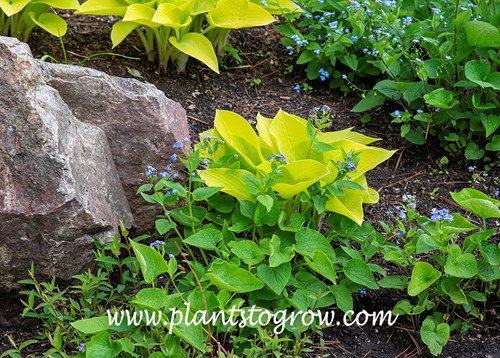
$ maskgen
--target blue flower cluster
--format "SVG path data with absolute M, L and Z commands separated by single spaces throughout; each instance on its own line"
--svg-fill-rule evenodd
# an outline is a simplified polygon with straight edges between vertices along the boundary
M 185 143 L 189 142 L 189 139 L 186 137 L 183 138 L 175 143 L 174 144 L 172 147 L 174 149 L 182 149 Z
M 452 222 L 454 219 L 447 209 L 439 209 L 433 208 L 431 211 L 431 217 L 430 219 L 435 222 L 443 220 L 450 222 Z
M 149 245 L 152 249 L 153 248 L 158 245 L 164 245 L 165 243 L 166 242 L 159 240 L 157 240 L 155 241 Z
M 309 43 L 307 39 L 302 39 L 299 35 L 295 34 L 291 36 L 291 39 L 300 47 L 307 46 Z
M 282 164 L 287 164 L 287 161 L 284 155 L 282 154 L 273 154 L 275 155 L 271 155 L 266 158 L 270 161 L 275 160 L 279 163 Z
M 176 179 L 178 176 L 178 172 L 174 170 L 171 164 L 170 164 L 165 167 L 165 171 L 158 171 L 157 169 L 150 165 L 147 166 L 145 174 L 149 177 L 156 176 L 160 176 L 158 177 L 164 178 L 166 177 Z M 172 156 L 174 155 L 177 157 L 174 153 Z
M 410 194 L 404 194 L 402 198 L 403 203 L 408 207 L 411 207 L 412 209 L 416 209 L 416 200 L 414 196 Z
M 321 81 L 325 81 L 329 76 L 329 72 L 323 68 L 320 68 L 318 72 L 320 75 L 320 79 Z

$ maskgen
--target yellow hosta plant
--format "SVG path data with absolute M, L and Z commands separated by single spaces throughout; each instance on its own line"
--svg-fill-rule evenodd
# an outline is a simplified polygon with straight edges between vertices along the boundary
M 60 37 L 64 36 L 67 30 L 67 24 L 61 17 L 54 13 L 49 11 L 51 7 L 62 9 L 75 9 L 80 6 L 78 0 L 0 0 L 0 35 L 10 36 L 15 37 L 25 42 L 27 41 L 31 32 L 35 26 L 39 26 L 46 31 L 55 36 Z
M 276 194 L 283 206 L 309 208 L 307 202 L 312 200 L 312 204 L 320 214 L 326 211 L 335 212 L 348 217 L 360 225 L 363 220 L 363 203 L 374 203 L 378 201 L 378 193 L 367 185 L 365 173 L 392 156 L 394 152 L 369 145 L 377 139 L 353 132 L 351 128 L 340 131 L 323 133 L 310 122 L 280 110 L 273 119 L 257 115 L 257 134 L 245 119 L 234 112 L 219 110 L 216 115 L 214 128 L 201 134 L 199 146 L 201 157 L 206 158 L 207 169 L 199 173 L 208 186 L 222 187 L 223 192 L 242 200 L 265 202 L 265 197 L 269 190 Z
M 276 20 L 265 7 L 255 4 L 248 0 L 88 0 L 78 9 L 77 13 L 122 17 L 113 26 L 111 35 L 113 47 L 117 46 L 133 31 L 137 32 L 151 61 L 158 60 L 160 66 L 165 66 L 170 62 L 175 64 L 179 72 L 183 71 L 189 57 L 193 57 L 202 62 L 217 73 L 218 71 L 217 53 L 221 54 L 226 46 L 227 36 L 230 30 L 246 27 L 263 26 L 271 23 Z M 279 0 L 283 2 L 284 10 L 296 9 L 291 1 Z M 271 9 L 276 10 L 277 4 Z

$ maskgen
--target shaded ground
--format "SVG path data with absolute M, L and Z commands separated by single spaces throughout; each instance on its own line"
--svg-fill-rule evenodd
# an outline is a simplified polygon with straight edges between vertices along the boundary
M 138 39 L 132 36 L 114 51 L 130 56 L 139 57 L 140 61 L 101 55 L 83 64 L 111 74 L 124 77 L 134 77 L 154 84 L 170 98 L 176 100 L 186 109 L 193 139 L 201 132 L 211 127 L 216 108 L 231 110 L 245 117 L 251 124 L 257 112 L 272 118 L 279 108 L 306 118 L 312 108 L 322 104 L 328 104 L 334 111 L 333 131 L 355 126 L 357 131 L 384 139 L 378 145 L 399 151 L 395 156 L 367 176 L 369 185 L 379 191 L 381 199 L 378 204 L 365 207 L 366 219 L 373 223 L 385 219 L 384 212 L 401 202 L 402 194 L 415 194 L 421 213 L 428 215 L 432 207 L 447 208 L 454 211 L 458 210 L 447 192 L 471 186 L 493 196 L 499 186 L 499 168 L 494 169 L 477 183 L 471 183 L 471 173 L 467 171 L 467 163 L 451 160 L 449 165 L 442 167 L 438 164 L 442 154 L 432 145 L 417 147 L 401 140 L 397 127 L 390 126 L 389 105 L 371 112 L 371 121 L 365 124 L 361 122 L 362 115 L 348 112 L 358 99 L 327 90 L 321 83 L 312 83 L 314 89 L 310 92 L 298 94 L 293 91 L 294 85 L 303 79 L 299 70 L 292 75 L 283 75 L 292 62 L 279 42 L 279 33 L 271 27 L 239 31 L 231 34 L 231 41 L 241 57 L 241 63 L 228 55 L 221 61 L 221 75 L 216 74 L 191 58 L 184 74 L 178 75 L 171 69 L 161 72 L 141 55 Z M 332 357 L 409 357 L 430 355 L 407 319 L 401 318 L 394 327 L 346 327 L 326 329 L 323 333 L 326 351 Z M 93 54 L 111 51 L 110 30 L 112 19 L 72 15 L 64 41 L 69 63 L 76 64 Z M 500 321 L 498 317 L 499 302 L 493 302 L 485 322 L 475 322 L 473 328 L 465 335 L 453 335 L 443 353 L 442 357 L 500 357 Z M 22 319 L 18 316 L 23 309 L 17 298 L 0 298 L 0 353 L 9 348 L 7 334 L 13 334 L 17 342 L 33 337 L 37 329 L 36 322 Z M 395 291 L 370 291 L 356 303 L 355 310 L 377 311 L 391 309 L 400 297 L 391 297 Z M 37 58 L 47 54 L 63 62 L 62 52 L 58 40 L 35 30 L 29 44 Z M 499 221 L 490 224 L 499 226 Z

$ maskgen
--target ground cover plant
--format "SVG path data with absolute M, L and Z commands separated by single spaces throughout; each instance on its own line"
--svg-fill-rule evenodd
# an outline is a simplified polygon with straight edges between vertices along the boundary
M 361 93 L 363 98 L 352 110 L 363 112 L 389 101 L 395 102 L 399 107 L 393 114 L 393 122 L 400 124 L 401 136 L 415 144 L 423 144 L 431 138 L 435 138 L 448 154 L 454 156 L 461 154 L 470 160 L 482 160 L 494 164 L 499 159 L 500 127 L 499 107 L 500 75 L 498 71 L 500 36 L 498 28 L 500 24 L 495 1 L 376 1 L 340 1 L 305 0 L 297 2 L 304 12 L 286 15 L 288 22 L 278 26 L 286 36 L 283 41 L 290 55 L 299 55 L 296 61 L 297 65 L 304 65 L 309 80 L 318 79 L 327 83 L 332 88 Z
M 76 286 L 60 290 L 55 282 L 39 282 L 31 276 L 24 300 L 26 316 L 40 317 L 43 323 L 27 338 L 37 338 L 36 344 L 14 333 L 13 341 L 20 353 L 91 356 L 97 350 L 129 356 L 198 355 L 207 357 L 209 350 L 227 355 L 238 351 L 243 356 L 265 356 L 277 352 L 300 356 L 407 356 L 426 355 L 422 342 L 435 353 L 442 349 L 445 356 L 473 356 L 479 352 L 493 356 L 497 350 L 495 311 L 498 307 L 497 272 L 493 268 L 498 250 L 498 219 L 479 218 L 478 205 L 459 207 L 447 191 L 458 193 L 470 185 L 488 194 L 490 200 L 474 192 L 458 195 L 457 202 L 480 200 L 479 207 L 498 206 L 498 168 L 486 171 L 481 163 L 467 171 L 467 165 L 453 161 L 446 164 L 431 154 L 399 141 L 391 127 L 377 125 L 393 107 L 371 112 L 372 120 L 363 125 L 359 115 L 348 113 L 354 104 L 321 87 L 322 81 L 318 78 L 310 92 L 297 94 L 291 90 L 301 78 L 282 76 L 286 66 L 271 27 L 231 36 L 244 66 L 230 56 L 221 60 L 225 70 L 218 76 L 195 64 L 181 77 L 169 73 L 159 76 L 156 66 L 145 62 L 94 60 L 86 63 L 121 76 L 137 72 L 183 104 L 190 117 L 192 136 L 201 155 L 192 154 L 189 161 L 181 149 L 188 150 L 187 141 L 179 142 L 167 168 L 146 169 L 152 181 L 140 191 L 155 206 L 162 202 L 169 215 L 157 217 L 156 231 L 139 238 L 123 229 L 123 238 L 105 246 L 96 243 L 97 270 L 80 275 Z M 325 311 L 332 307 L 359 310 L 393 309 L 401 315 L 394 329 L 331 328 L 314 324 L 307 327 L 250 326 L 243 330 L 213 324 L 208 332 L 180 325 L 172 327 L 172 335 L 165 334 L 171 326 L 107 327 L 106 310 L 128 309 L 139 313 L 172 307 L 186 314 L 186 302 L 191 304 L 190 310 L 229 310 L 232 302 L 250 311 L 249 297 L 271 311 L 311 307 Z M 293 151 L 314 152 L 313 160 L 338 176 L 332 185 L 307 186 L 296 202 L 275 193 L 285 193 L 284 178 L 307 180 L 294 174 L 292 163 L 300 159 L 281 150 L 267 133 L 279 107 L 290 113 L 298 113 L 317 129 L 306 124 Z M 356 142 L 355 148 L 403 148 L 385 164 L 360 174 L 360 154 L 335 148 L 337 155 L 332 163 L 323 159 L 332 149 L 333 128 Z M 225 120 L 242 120 L 225 110 L 214 116 L 217 107 L 241 113 L 257 129 L 260 152 L 256 161 L 245 145 L 230 149 L 232 134 L 224 125 Z M 224 186 L 216 175 L 219 168 L 249 175 L 243 180 L 247 201 L 218 189 Z M 71 62 L 77 62 L 89 52 L 107 50 L 111 47 L 91 47 L 106 42 L 111 28 L 103 27 L 100 41 L 91 41 L 83 48 L 68 33 L 67 46 Z M 341 212 L 325 210 L 332 195 L 344 202 L 343 191 L 357 198 L 356 205 L 336 206 Z M 456 272 L 457 263 L 472 262 L 469 254 L 473 254 L 478 271 Z M 368 198 L 380 194 L 381 200 L 359 211 L 361 192 Z M 268 279 L 272 272 L 286 273 L 290 265 L 290 278 L 281 291 L 282 281 Z M 32 45 L 39 56 L 47 54 L 46 47 L 36 49 L 44 35 L 36 30 Z M 126 54 L 136 53 L 140 39 L 125 38 Z M 196 167 L 214 187 L 204 187 L 200 177 L 188 175 Z M 231 276 L 235 274 L 254 283 L 254 291 Z M 93 37 L 101 19 L 93 17 L 89 25 Z M 275 220 L 275 202 L 282 208 L 274 227 L 265 220 Z M 311 237 L 318 241 L 316 248 L 305 245 Z M 189 170 L 175 171 L 182 159 Z M 383 137 L 385 141 L 369 143 L 369 137 Z M 170 208 L 174 201 L 183 203 L 184 208 Z M 56 40 L 52 48 L 55 58 L 59 50 Z M 286 210 L 299 210 L 287 219 Z M 417 294 L 415 287 L 430 285 Z M 386 349 L 395 343 L 397 348 L 391 352 Z M 448 336 L 457 344 L 446 344 Z M 255 338 L 258 343 L 252 344 L 247 337 Z M 365 176 L 373 191 L 360 177 Z M 394 214 L 382 216 L 390 208 Z M 239 137 L 250 138 L 249 131 Z M 357 125 L 356 131 L 344 129 Z M 2 334 L 7 342 L 8 329 Z

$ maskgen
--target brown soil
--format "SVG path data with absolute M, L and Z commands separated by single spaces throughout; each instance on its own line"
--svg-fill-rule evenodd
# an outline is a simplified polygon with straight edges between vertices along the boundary
M 185 73 L 177 74 L 173 68 L 160 72 L 155 65 L 148 62 L 140 51 L 138 39 L 132 36 L 113 51 L 109 35 L 113 19 L 105 17 L 71 16 L 64 42 L 69 64 L 78 64 L 88 56 L 101 52 L 115 52 L 141 59 L 132 60 L 104 55 L 88 60 L 84 65 L 118 76 L 134 77 L 154 84 L 170 98 L 179 102 L 187 111 L 192 139 L 196 142 L 197 134 L 211 127 L 216 109 L 232 110 L 252 122 L 258 112 L 271 117 L 280 109 L 306 118 L 312 108 L 322 104 L 328 104 L 334 111 L 333 131 L 353 126 L 358 131 L 383 139 L 379 145 L 399 151 L 393 158 L 368 174 L 369 185 L 379 191 L 381 199 L 378 204 L 365 207 L 366 219 L 373 224 L 384 219 L 384 212 L 401 202 L 402 194 L 414 194 L 422 213 L 428 215 L 432 207 L 447 208 L 453 211 L 459 210 L 448 195 L 449 191 L 457 191 L 465 187 L 473 187 L 493 196 L 499 185 L 499 167 L 495 168 L 478 183 L 471 183 L 471 173 L 467 171 L 467 163 L 452 159 L 446 167 L 438 164 L 443 154 L 432 145 L 416 147 L 402 140 L 397 128 L 390 125 L 391 106 L 382 107 L 370 113 L 371 121 L 362 125 L 361 115 L 349 112 L 358 99 L 329 90 L 319 82 L 310 83 L 315 87 L 311 92 L 297 94 L 292 90 L 295 84 L 303 81 L 303 73 L 296 66 L 293 75 L 284 75 L 285 69 L 294 63 L 278 40 L 281 34 L 271 27 L 242 30 L 232 33 L 230 40 L 242 59 L 241 64 L 227 54 L 220 62 L 221 72 L 219 76 L 195 60 L 189 60 Z M 327 353 L 332 357 L 400 357 L 431 356 L 408 320 L 401 317 L 395 327 L 348 327 L 327 329 L 323 333 Z M 499 302 L 493 302 L 486 321 L 474 323 L 473 327 L 467 334 L 453 334 L 443 353 L 442 357 L 500 357 L 499 320 L 498 316 Z M 6 335 L 13 334 L 17 343 L 35 336 L 38 328 L 36 321 L 21 319 L 22 306 L 16 297 L 0 297 L 0 353 L 10 348 Z M 58 40 L 36 29 L 29 42 L 35 57 L 49 55 L 63 63 L 63 53 Z M 371 311 L 392 308 L 398 297 L 390 297 L 394 292 L 381 290 L 370 292 L 356 303 L 355 309 Z M 490 224 L 500 226 L 498 220 Z M 261 80 L 256 86 L 254 80 Z M 313 347 L 317 347 L 319 338 Z

